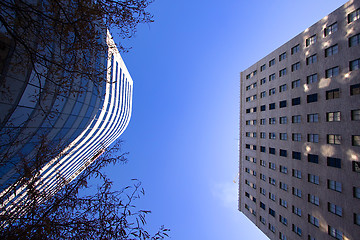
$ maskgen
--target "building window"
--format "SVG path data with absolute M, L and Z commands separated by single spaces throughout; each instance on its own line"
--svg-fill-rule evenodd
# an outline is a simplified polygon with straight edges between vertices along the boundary
M 360 33 L 358 34 L 357 34 L 349 38 L 349 47 L 351 47 L 356 46 L 360 44 Z
M 301 160 L 301 152 L 292 151 L 292 158 L 297 160 Z
M 275 80 L 275 73 L 270 75 L 269 76 L 269 81 L 271 81 Z
M 337 22 L 334 23 L 324 29 L 324 35 L 325 37 L 337 31 Z
M 340 89 L 338 88 L 336 89 L 334 89 L 326 91 L 326 98 L 327 100 L 332 99 L 339 98 L 340 96 Z
M 309 202 L 317 206 L 319 206 L 319 197 L 316 196 L 311 194 L 308 194 L 308 202 Z
M 358 70 L 360 67 L 360 59 L 356 59 L 354 60 L 349 62 L 349 67 L 350 71 Z
M 271 162 L 269 162 L 269 169 L 275 170 L 276 168 L 276 164 Z
M 336 45 L 330 46 L 330 47 L 325 49 L 325 57 L 328 57 L 338 53 L 338 44 L 334 44 Z
M 275 148 L 273 148 L 269 147 L 269 154 L 271 154 L 275 155 Z
M 317 62 L 317 55 L 315 54 L 312 55 L 306 58 L 306 64 L 309 65 Z
M 318 98 L 318 94 L 316 92 L 315 94 L 311 94 L 307 95 L 307 103 L 317 102 Z
M 266 111 L 266 105 L 261 105 L 260 108 L 261 111 Z
M 266 162 L 265 161 L 260 159 L 260 166 L 265 167 L 266 166 Z
M 266 223 L 266 221 L 264 217 L 260 216 L 260 222 L 265 225 Z
M 271 125 L 276 124 L 276 118 L 269 118 L 269 124 Z
M 352 146 L 360 146 L 360 135 L 352 135 Z
M 286 183 L 280 182 L 280 186 L 279 184 L 280 188 L 281 189 L 285 191 L 288 191 L 288 185 Z
M 341 216 L 342 216 L 342 207 L 339 206 L 332 203 L 328 202 L 328 211 L 336 215 Z
M 266 91 L 264 91 L 260 93 L 260 98 L 262 98 L 266 97 Z
M 287 116 L 283 116 L 279 118 L 280 125 L 281 124 L 287 124 Z
M 308 174 L 308 182 L 318 185 L 319 185 L 319 176 L 311 174 Z
M 260 152 L 266 152 L 266 148 L 264 146 L 260 146 Z
M 339 240 L 343 240 L 343 233 L 340 231 L 334 228 L 329 225 L 328 226 L 328 234 L 333 237 Z
M 261 72 L 265 70 L 266 69 L 266 65 L 265 64 L 261 66 L 260 69 Z
M 318 164 L 319 162 L 319 160 L 318 155 L 310 154 L 308 154 L 308 162 L 314 163 Z
M 351 120 L 354 121 L 359 121 L 360 119 L 360 109 L 356 109 L 358 110 L 351 110 Z
M 327 134 L 327 143 L 330 144 L 338 145 L 341 144 L 341 135 L 335 134 Z
M 311 236 L 312 235 L 308 235 L 308 240 L 316 240 L 316 238 Z
M 292 64 L 291 69 L 292 69 L 292 73 L 293 72 L 300 69 L 300 62 L 299 62 Z
M 269 208 L 269 214 L 274 217 L 275 217 L 276 213 L 273 209 Z
M 326 70 L 325 73 L 325 77 L 328 78 L 334 77 L 338 75 L 339 73 L 339 67 L 337 66 Z
M 302 217 L 301 216 L 301 212 L 302 212 L 300 208 L 296 207 L 293 205 L 292 208 L 292 212 L 298 216 Z
M 285 100 L 281 101 L 280 100 L 279 107 L 282 108 L 283 108 L 287 106 L 287 101 Z
M 327 157 L 327 166 L 338 168 L 341 168 L 341 159 L 337 158 L 329 157 Z
M 266 190 L 262 188 L 260 188 L 260 193 L 265 196 L 266 194 Z
M 307 84 L 309 84 L 314 83 L 318 81 L 318 76 L 316 72 L 315 74 L 314 74 L 307 76 Z
M 340 182 L 333 180 L 328 179 L 327 182 L 328 189 L 330 189 L 338 192 L 342 192 L 342 186 L 341 182 Z
M 308 134 L 307 137 L 307 141 L 309 142 L 318 143 L 319 141 L 319 135 L 317 134 Z
M 275 63 L 275 58 L 269 61 L 269 67 L 273 66 Z
M 276 232 L 276 231 L 275 227 L 271 224 L 269 222 L 269 226 L 268 226 L 270 231 L 274 233 Z
M 265 125 L 266 121 L 265 119 L 260 119 L 260 125 Z
M 265 133 L 266 132 L 260 132 L 260 137 L 261 139 L 265 139 L 266 138 Z
M 287 220 L 286 218 L 280 215 L 279 216 L 279 221 L 282 223 L 287 226 L 288 221 Z
M 287 174 L 288 170 L 287 167 L 280 165 L 280 172 L 286 174 Z
M 352 85 L 350 85 L 350 95 L 356 95 L 360 94 L 360 83 Z
M 300 228 L 297 226 L 293 224 L 292 225 L 292 231 L 296 233 L 297 235 L 301 236 L 302 235 L 302 231 L 301 228 Z
M 292 106 L 300 105 L 300 101 L 301 103 L 300 98 L 301 97 L 296 97 L 298 98 L 292 98 Z
M 319 220 L 315 217 L 309 214 L 308 217 L 308 222 L 317 227 L 319 227 Z
M 271 110 L 275 109 L 275 103 L 271 103 L 270 105 L 269 103 L 269 110 Z
M 339 122 L 341 118 L 341 116 L 340 111 L 336 111 L 338 112 L 327 112 L 326 115 L 327 122 Z
M 276 93 L 276 89 L 275 88 L 271 88 L 270 90 L 269 88 L 269 96 L 274 95 Z
M 285 208 L 287 208 L 288 205 L 286 200 L 284 200 L 280 198 L 279 203 L 279 204 Z
M 285 52 L 279 55 L 279 62 L 285 59 L 286 59 L 286 52 Z
M 276 183 L 276 180 L 273 178 L 269 177 L 269 184 L 274 185 L 275 187 Z
M 282 149 L 281 148 L 279 152 L 280 156 L 285 157 L 287 157 L 287 150 Z
M 352 161 L 353 169 L 354 172 L 360 173 L 360 162 L 356 161 Z
M 287 236 L 285 235 L 281 232 L 279 232 L 279 239 L 282 240 L 287 240 Z
M 266 176 L 264 174 L 260 174 L 260 179 L 264 181 L 266 181 Z
M 360 17 L 360 8 L 358 8 L 358 9 L 354 11 L 349 14 L 348 15 L 348 23 L 350 23 L 359 19 Z
M 302 191 L 300 189 L 293 187 L 292 190 L 292 194 L 300 198 L 301 198 L 302 194 Z
M 283 92 L 287 90 L 287 84 L 282 84 L 284 85 L 279 86 L 279 92 Z
M 360 214 L 358 214 L 354 213 L 354 224 L 355 224 L 360 226 Z
M 360 188 L 358 187 L 353 187 L 353 197 L 359 199 L 360 199 Z
M 276 201 L 276 197 L 275 194 L 269 192 L 269 199 L 273 200 L 271 201 Z
M 293 89 L 299 87 L 300 87 L 300 79 L 292 81 L 292 87 Z
M 301 121 L 301 115 L 296 115 L 292 116 L 292 123 L 300 123 Z
M 280 140 L 287 140 L 287 133 L 280 133 L 279 136 L 280 136 Z
M 300 170 L 294 169 L 292 171 L 292 176 L 296 178 L 301 179 L 302 178 L 302 174 Z
M 279 71 L 279 77 L 285 76 L 286 74 L 286 68 L 282 69 Z
M 291 54 L 294 54 L 300 51 L 300 45 L 299 44 L 291 48 Z
M 316 43 L 316 35 L 314 35 L 306 39 L 306 47 L 310 46 L 311 45 Z
M 266 205 L 264 203 L 260 201 L 260 207 L 265 210 L 266 210 Z
M 274 139 L 272 140 L 276 139 L 276 134 L 272 132 L 270 133 L 269 134 L 269 139 Z
M 319 117 L 318 114 L 319 113 L 314 113 L 316 114 L 308 114 L 307 117 L 307 122 L 318 122 Z
M 260 80 L 260 84 L 262 85 L 266 83 L 266 78 L 264 78 Z

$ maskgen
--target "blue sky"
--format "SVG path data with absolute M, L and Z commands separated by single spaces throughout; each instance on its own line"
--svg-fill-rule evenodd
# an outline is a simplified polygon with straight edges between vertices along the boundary
M 152 210 L 152 214 L 148 218 L 149 227 L 154 230 L 162 224 L 171 229 L 171 239 L 202 239 L 206 240 L 219 239 L 268 239 L 244 215 L 237 210 L 237 183 L 232 183 L 238 174 L 239 94 L 239 84 L 240 72 L 271 52 L 346 2 L 342 0 L 261 0 L 257 1 L 233 0 L 216 1 L 212 0 L 156 0 L 149 9 L 154 15 L 155 23 L 139 26 L 137 36 L 124 43 L 133 49 L 122 55 L 134 82 L 133 111 L 130 123 L 122 137 L 124 141 L 123 150 L 129 152 L 129 164 L 110 167 L 107 171 L 119 188 L 128 184 L 131 178 L 137 178 L 142 181 L 146 195 L 138 205 L 142 208 Z M 113 33 L 115 40 L 119 41 L 115 33 Z

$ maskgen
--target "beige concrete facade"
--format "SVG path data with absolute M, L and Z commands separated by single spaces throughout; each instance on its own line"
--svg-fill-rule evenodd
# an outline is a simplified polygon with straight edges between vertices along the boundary
M 360 239 L 360 167 L 360 95 L 360 0 L 351 0 L 301 33 L 241 73 L 240 86 L 240 149 L 239 209 L 271 239 Z

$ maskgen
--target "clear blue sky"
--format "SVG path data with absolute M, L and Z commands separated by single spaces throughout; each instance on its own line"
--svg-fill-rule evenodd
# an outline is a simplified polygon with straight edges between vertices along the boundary
M 148 218 L 149 226 L 154 229 L 163 224 L 171 229 L 171 239 L 182 240 L 197 240 L 240 239 L 255 240 L 268 239 L 244 215 L 237 210 L 237 183 L 232 183 L 238 173 L 239 95 L 239 73 L 346 2 L 345 0 L 226 0 L 222 1 L 206 0 L 156 0 L 150 8 L 155 20 L 153 24 L 140 26 L 136 37 L 125 43 L 133 49 L 122 55 L 134 82 L 133 113 L 129 126 L 121 138 L 125 141 L 123 150 L 130 152 L 128 164 L 111 167 L 108 171 L 118 187 L 128 184 L 131 177 L 142 180 L 146 195 L 138 205 L 153 212 Z M 119 40 L 114 33 L 115 40 Z

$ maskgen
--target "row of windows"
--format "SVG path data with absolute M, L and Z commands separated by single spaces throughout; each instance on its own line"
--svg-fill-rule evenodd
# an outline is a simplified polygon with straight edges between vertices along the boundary
M 342 138 L 340 134 L 327 134 L 326 137 L 326 143 L 329 144 L 336 145 L 340 145 L 342 141 Z M 310 142 L 315 143 L 319 143 L 319 134 L 307 134 L 307 141 Z M 351 135 L 351 142 L 352 146 L 360 146 L 360 135 Z M 292 133 L 292 141 L 294 141 L 298 142 L 302 141 L 302 134 L 300 133 Z M 247 137 L 257 138 L 257 132 L 246 132 L 245 135 Z M 288 137 L 287 133 L 279 133 L 279 139 L 285 141 L 289 138 Z M 269 132 L 268 135 L 268 139 L 275 140 L 276 140 L 276 135 L 278 135 L 274 132 Z M 266 133 L 264 132 L 260 132 L 260 139 L 266 139 Z M 275 124 L 275 118 L 269 118 L 269 124 Z M 315 115 L 309 120 L 312 121 L 317 121 L 317 116 Z
M 325 96 L 326 100 L 328 100 L 340 98 L 340 92 L 341 92 L 339 88 L 329 90 L 325 91 Z M 356 95 L 360 95 L 360 83 L 356 84 L 350 85 L 349 91 L 350 89 L 350 96 Z M 307 103 L 310 103 L 317 102 L 319 98 L 318 93 L 314 93 L 312 94 L 308 94 L 306 98 Z M 291 103 L 292 106 L 296 106 L 301 104 L 301 97 L 294 97 L 296 98 L 292 98 Z M 279 102 L 279 108 L 282 108 L 287 107 L 287 100 L 283 100 Z M 257 99 L 257 95 L 256 94 L 245 98 L 247 102 L 252 101 Z M 269 96 L 274 95 L 276 92 L 276 88 L 272 88 L 268 90 L 268 92 Z M 274 103 L 270 103 L 268 109 L 272 110 L 276 109 L 276 104 Z M 286 89 L 286 84 L 284 85 L 279 86 L 279 91 L 285 91 Z M 262 98 L 266 97 L 266 91 L 264 91 L 260 93 L 260 98 Z M 260 111 L 266 111 L 266 105 L 261 105 L 260 107 Z M 252 108 L 248 108 L 247 110 L 246 108 L 246 113 L 250 113 Z M 312 77 L 309 81 L 313 81 Z
M 338 44 L 334 44 L 324 50 L 325 58 L 336 54 L 340 51 L 339 50 Z M 360 33 L 348 38 L 348 47 L 352 47 L 356 46 L 360 44 Z M 317 62 L 317 55 L 316 53 L 306 58 L 306 66 Z M 315 43 L 317 38 L 316 34 L 306 39 L 306 47 L 307 47 Z M 337 27 L 337 23 L 331 25 L 325 29 L 325 33 L 331 34 Z M 297 62 L 291 65 L 291 70 L 292 72 L 296 71 L 300 69 L 300 62 Z M 300 51 L 300 45 L 298 44 L 291 49 L 291 53 L 292 55 Z M 247 75 L 246 74 L 246 79 L 250 79 L 257 74 L 257 70 L 254 71 Z M 286 59 L 287 53 L 285 52 L 279 55 L 279 62 Z M 279 77 L 285 76 L 287 72 L 286 68 L 285 68 L 279 71 Z M 269 67 L 275 65 L 275 57 L 269 61 Z M 260 68 L 261 73 L 266 69 L 266 64 L 262 64 Z M 269 81 L 276 79 L 275 78 L 275 74 L 269 75 Z M 352 69 L 351 62 L 349 64 L 350 71 L 354 70 L 356 69 Z M 272 79 L 270 80 L 270 75 Z M 359 61 L 358 60 L 353 61 Z M 338 71 L 338 66 L 337 69 Z
M 327 112 L 326 115 L 326 122 L 340 122 L 341 120 L 341 113 L 340 111 L 337 111 L 333 112 Z M 320 118 L 319 113 L 310 113 L 312 114 L 307 114 L 307 122 L 311 123 L 315 123 L 320 121 Z M 356 121 L 360 120 L 360 109 L 356 110 L 352 110 L 351 113 L 351 120 Z M 293 124 L 294 123 L 301 123 L 301 115 L 293 115 L 291 119 Z M 287 124 L 288 120 L 287 116 L 281 116 L 278 120 L 280 124 Z M 255 119 L 251 120 L 246 120 L 245 124 L 248 125 L 257 125 L 257 121 L 258 120 Z M 276 119 L 277 118 L 273 117 L 268 119 L 269 124 L 271 125 L 276 124 Z M 260 120 L 260 125 L 265 125 L 266 123 L 266 119 L 264 118 Z
M 343 211 L 342 207 L 331 202 L 327 202 L 328 210 L 331 213 L 339 217 L 343 217 Z M 312 215 L 307 214 L 308 222 L 316 227 L 320 227 L 319 219 Z M 318 197 L 312 194 L 308 194 L 308 202 L 313 204 L 320 207 L 320 201 Z M 301 208 L 297 207 L 294 204 L 292 207 L 292 213 L 302 218 L 302 212 Z M 279 221 L 286 226 L 288 226 L 288 222 L 287 218 L 279 214 Z M 279 198 L 279 205 L 287 209 L 288 208 L 288 204 L 286 200 Z M 360 225 L 360 217 L 358 213 L 354 213 L 354 224 Z M 276 211 L 269 207 L 268 212 L 269 216 L 276 218 Z M 245 196 L 251 200 L 256 204 L 256 198 L 247 192 L 245 192 Z M 293 188 L 293 194 L 301 198 L 301 190 Z M 301 229 L 293 225 L 292 226 L 294 232 L 301 236 Z M 273 193 L 269 193 L 269 197 L 272 201 L 276 201 L 276 197 Z M 251 210 L 251 208 L 245 203 L 245 208 L 249 210 L 256 217 L 256 212 Z M 260 208 L 266 211 L 266 204 L 260 201 Z M 263 224 L 267 223 L 264 217 L 260 216 L 260 220 Z M 260 187 L 261 194 L 266 195 L 266 191 Z M 273 229 L 275 233 L 275 228 L 273 228 Z M 330 235 L 330 230 L 329 233 Z
M 339 158 L 331 157 L 327 157 L 326 160 L 327 166 L 337 168 L 342 168 L 342 160 Z M 319 155 L 313 154 L 307 154 L 307 158 L 308 162 L 312 163 L 319 164 Z M 360 162 L 356 161 L 352 161 L 352 171 L 360 173 Z M 292 151 L 292 159 L 299 160 L 301 160 L 302 157 L 301 152 Z M 279 156 L 283 157 L 287 157 L 288 155 L 288 151 L 284 149 L 279 149 Z M 257 150 L 257 146 L 256 145 L 246 144 L 245 147 L 246 149 Z M 268 148 L 269 154 L 276 155 L 276 149 L 271 147 Z M 264 146 L 260 146 L 260 152 L 266 153 L 266 147 Z M 313 141 L 316 141 L 316 136 L 315 134 Z M 260 164 L 262 163 L 261 161 Z
M 337 239 L 342 240 L 344 237 L 343 233 L 337 229 L 329 225 L 328 224 L 328 229 L 327 233 L 331 236 Z M 319 228 L 320 224 L 319 223 L 319 219 L 309 214 L 308 215 L 308 222 L 312 225 L 318 228 Z M 302 229 L 298 226 L 294 224 L 292 224 L 292 231 L 297 235 L 301 237 L 303 232 Z M 279 220 L 283 225 L 288 226 L 288 219 L 281 215 L 279 215 Z M 274 225 L 270 223 L 269 222 L 268 227 L 268 228 L 271 232 L 276 233 L 276 229 Z M 354 224 L 358 225 L 359 219 L 359 214 L 354 213 Z M 288 239 L 286 235 L 279 231 L 279 239 L 283 240 L 287 240 Z M 262 216 L 260 215 L 259 219 L 262 224 L 266 225 L 266 219 Z M 269 215 L 275 218 L 276 218 L 272 209 L 270 207 L 269 209 Z M 252 212 L 254 216 L 256 216 L 251 209 L 247 204 L 245 204 L 245 208 L 251 212 Z M 309 234 L 308 236 L 308 240 L 317 240 Z M 298 211 L 296 207 L 294 206 L 293 205 L 293 210 L 295 214 L 297 214 L 295 212 Z

